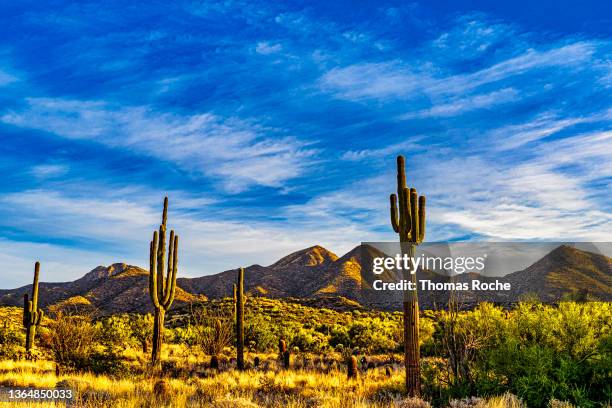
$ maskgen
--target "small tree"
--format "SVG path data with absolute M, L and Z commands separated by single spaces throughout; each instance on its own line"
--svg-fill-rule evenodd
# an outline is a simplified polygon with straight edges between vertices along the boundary
M 131 334 L 132 338 L 140 344 L 142 349 L 142 353 L 148 353 L 148 344 L 152 341 L 153 333 L 153 314 L 134 314 L 130 316 L 129 322 L 131 329 Z

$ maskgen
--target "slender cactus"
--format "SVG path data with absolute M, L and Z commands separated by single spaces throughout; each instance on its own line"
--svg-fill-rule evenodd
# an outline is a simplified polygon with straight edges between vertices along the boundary
M 287 347 L 287 344 L 285 340 L 281 338 L 278 345 L 279 351 L 279 358 L 282 360 L 284 369 L 289 369 L 290 367 L 290 352 Z
M 244 268 L 240 268 L 238 272 L 238 281 L 236 287 L 236 300 L 235 304 L 236 312 L 236 332 L 237 362 L 237 367 L 240 371 L 245 369 L 244 356 L 244 305 L 245 301 L 244 292 Z
M 165 314 L 170 307 L 174 299 L 176 287 L 176 279 L 178 263 L 178 236 L 171 229 L 168 250 L 167 269 L 165 273 L 166 263 L 166 229 L 168 202 L 168 198 L 165 196 L 163 209 L 162 222 L 158 231 L 154 231 L 153 238 L 150 244 L 150 257 L 149 290 L 151 300 L 155 310 L 153 337 L 152 358 L 152 365 L 157 368 L 161 368 L 161 350 L 163 342 L 163 334 Z
M 425 236 L 425 220 L 426 200 L 424 195 L 419 197 L 415 188 L 408 188 L 406 184 L 404 156 L 399 155 L 397 159 L 397 194 L 390 194 L 390 215 L 392 228 L 399 236 L 400 245 L 402 253 L 407 253 L 409 257 L 414 257 L 416 245 L 422 243 Z M 406 386 L 408 394 L 412 396 L 420 397 L 420 368 L 419 361 L 420 357 L 419 342 L 419 308 L 416 287 L 416 271 L 412 271 L 410 278 L 414 285 L 414 290 L 408 292 L 403 304 L 404 320 L 404 354 L 406 370 Z
M 236 308 L 237 302 L 237 286 L 234 282 L 233 287 L 233 316 L 235 323 L 237 320 L 236 314 L 237 312 L 237 306 Z
M 348 358 L 347 363 L 347 377 L 348 379 L 352 379 L 357 378 L 358 372 L 358 364 L 356 356 L 352 355 Z
M 39 326 L 44 315 L 44 311 L 38 309 L 38 297 L 39 281 L 40 263 L 36 261 L 34 271 L 34 277 L 32 291 L 32 297 L 29 301 L 28 294 L 24 294 L 23 322 L 26 332 L 26 340 L 25 345 L 26 353 L 30 351 L 34 344 L 34 340 L 37 326 Z

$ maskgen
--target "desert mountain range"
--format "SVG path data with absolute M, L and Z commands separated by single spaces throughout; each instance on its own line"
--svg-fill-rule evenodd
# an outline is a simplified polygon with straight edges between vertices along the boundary
M 390 309 L 399 309 L 402 298 L 382 301 L 367 290 L 362 290 L 365 285 L 361 275 L 363 248 L 359 246 L 340 257 L 318 245 L 289 254 L 269 266 L 253 265 L 245 268 L 245 285 L 249 296 L 260 296 L 272 298 L 293 298 L 328 307 L 345 307 L 349 305 Z M 586 295 L 606 301 L 612 300 L 612 258 L 566 246 L 560 246 L 527 268 L 507 275 L 501 279 L 512 284 L 511 292 L 500 295 L 468 291 L 461 294 L 463 301 L 467 304 L 485 300 L 494 300 L 500 303 L 511 303 L 525 294 L 535 294 L 543 301 L 554 302 L 568 295 Z M 143 312 L 152 311 L 148 294 L 148 272 L 137 266 L 117 263 L 109 266 L 98 266 L 75 281 L 56 283 L 41 282 L 39 286 L 39 305 L 45 308 L 58 304 L 88 305 L 105 314 L 125 312 Z M 194 301 L 231 296 L 237 270 L 229 270 L 220 273 L 194 278 L 178 278 L 174 309 Z M 21 306 L 24 293 L 31 291 L 31 284 L 16 289 L 0 290 L 0 305 Z M 448 301 L 448 294 L 443 292 L 436 294 L 430 292 L 420 295 L 419 299 L 423 308 L 438 307 Z M 430 279 L 436 281 L 448 281 L 448 276 L 439 276 L 427 270 L 417 274 L 418 279 Z M 468 281 L 472 279 L 492 280 L 475 274 L 461 274 L 452 279 L 459 281 Z M 378 251 L 370 246 L 366 251 Z

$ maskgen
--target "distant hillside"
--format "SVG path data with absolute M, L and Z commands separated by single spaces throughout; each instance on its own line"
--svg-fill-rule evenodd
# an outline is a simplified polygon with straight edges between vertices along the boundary
M 374 307 L 386 309 L 397 309 L 401 304 L 401 293 L 383 301 L 372 291 L 362 290 L 369 287 L 370 278 L 362 279 L 362 256 L 381 256 L 380 252 L 372 247 L 357 247 L 340 257 L 320 246 L 314 246 L 290 254 L 269 266 L 253 265 L 246 268 L 245 279 L 246 290 L 250 296 L 300 299 L 306 304 L 342 309 L 358 307 Z M 560 246 L 526 269 L 509 274 L 502 279 L 512 284 L 512 291 L 508 293 L 461 292 L 460 300 L 468 305 L 484 300 L 494 300 L 501 303 L 511 303 L 524 294 L 534 294 L 544 301 L 553 302 L 567 296 L 593 297 L 603 300 L 612 300 L 612 258 L 566 246 Z M 55 283 L 40 283 L 40 305 L 44 307 L 61 302 L 86 303 L 103 313 L 152 311 L 148 294 L 148 272 L 139 267 L 118 263 L 107 267 L 99 266 L 73 282 Z M 200 299 L 230 297 L 238 270 L 229 270 L 217 274 L 195 278 L 178 278 L 175 308 Z M 0 305 L 21 306 L 24 293 L 31 291 L 31 284 L 20 288 L 9 290 L 0 290 Z M 448 292 L 427 292 L 418 298 L 423 308 L 439 307 L 448 301 Z M 436 274 L 430 271 L 419 271 L 417 279 L 428 279 L 439 282 L 449 281 L 449 277 Z M 487 281 L 495 279 L 472 274 L 463 274 L 452 278 L 459 283 L 476 279 Z
M 153 311 L 148 294 L 148 272 L 139 267 L 118 263 L 107 267 L 99 266 L 80 278 L 72 282 L 54 283 L 40 282 L 39 287 L 39 305 L 44 308 L 62 302 L 66 304 L 81 305 L 88 303 L 90 307 L 104 314 L 109 314 L 123 312 L 138 312 Z M 0 290 L 0 304 L 4 305 L 21 306 L 23 302 L 23 293 L 31 293 L 32 284 L 11 290 Z M 200 297 L 186 292 L 181 288 L 177 288 L 175 302 L 176 304 L 187 303 Z
M 612 300 L 612 259 L 603 255 L 580 250 L 569 246 L 564 245 L 557 248 L 541 259 L 522 271 L 515 272 L 506 276 L 507 281 L 511 283 L 514 290 L 519 293 L 534 293 L 542 300 L 548 302 L 557 300 L 568 293 L 580 296 L 591 296 L 603 300 Z

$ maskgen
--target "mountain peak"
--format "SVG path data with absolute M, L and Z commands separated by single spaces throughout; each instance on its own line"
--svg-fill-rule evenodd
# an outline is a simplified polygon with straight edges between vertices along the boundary
M 291 267 L 298 267 L 302 266 L 313 267 L 324 265 L 331 263 L 338 259 L 338 256 L 330 251 L 319 245 L 317 245 L 295 252 L 282 258 L 272 265 L 269 268 L 277 269 Z
M 137 267 L 123 263 L 115 263 L 108 266 L 99 266 L 95 268 L 89 272 L 80 279 L 87 281 L 94 281 L 105 278 L 110 278 L 131 270 L 136 270 L 140 271 L 142 269 Z

